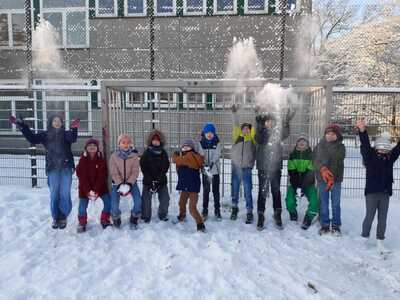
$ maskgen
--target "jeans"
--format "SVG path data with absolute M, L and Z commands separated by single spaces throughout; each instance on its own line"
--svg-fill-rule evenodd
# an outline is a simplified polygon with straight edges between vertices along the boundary
M 232 165 L 232 181 L 231 185 L 232 191 L 231 190 L 232 198 L 232 203 L 234 207 L 238 206 L 239 199 L 239 195 L 240 185 L 242 181 L 243 183 L 244 191 L 244 195 L 246 203 L 246 208 L 248 213 L 252 213 L 253 209 L 252 188 L 252 168 L 240 168 Z
M 48 184 L 50 191 L 50 207 L 52 216 L 54 220 L 62 219 L 66 219 L 70 213 L 72 208 L 71 193 L 71 189 L 73 168 L 66 168 L 61 170 L 53 170 L 48 172 Z
M 139 188 L 138 187 L 137 183 L 136 183 L 132 185 L 132 189 L 131 192 L 133 203 L 133 207 L 131 211 L 131 214 L 136 217 L 139 217 L 141 213 L 142 207 L 142 200 Z M 120 199 L 120 195 L 118 191 L 118 185 L 112 185 L 111 200 L 111 213 L 114 218 L 120 216 L 121 214 L 121 210 L 119 209 Z
M 282 210 L 281 193 L 280 189 L 281 177 L 281 170 L 279 169 L 275 171 L 268 174 L 268 171 L 258 170 L 259 190 L 257 206 L 258 213 L 264 213 L 266 204 L 266 199 L 268 195 L 269 187 L 270 182 L 273 202 L 273 206 L 274 210 Z
M 78 216 L 80 217 L 87 216 L 87 209 L 89 201 L 89 199 L 87 198 L 80 198 L 79 201 Z M 106 213 L 110 213 L 111 211 L 111 200 L 108 192 L 100 197 L 102 199 L 104 207 L 102 212 Z
M 210 183 L 208 176 L 204 175 L 202 176 L 203 190 L 203 211 L 207 211 L 208 213 L 209 200 L 209 196 L 212 185 L 212 190 L 214 202 L 214 211 L 217 212 L 220 210 L 220 193 L 219 189 L 220 183 L 220 178 L 219 174 L 217 174 L 212 176 L 212 182 Z
M 331 191 L 326 191 L 327 185 L 325 182 L 318 184 L 320 200 L 320 216 L 321 226 L 330 226 L 329 209 L 329 198 L 331 198 L 332 214 L 332 226 L 341 226 L 341 210 L 340 206 L 341 192 L 341 183 L 337 183 L 335 182 L 333 187 Z

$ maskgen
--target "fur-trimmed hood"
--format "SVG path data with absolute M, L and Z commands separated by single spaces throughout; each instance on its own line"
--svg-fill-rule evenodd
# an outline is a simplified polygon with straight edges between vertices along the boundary
M 155 129 L 148 134 L 146 142 L 147 146 L 151 146 L 151 143 L 155 135 L 158 135 L 160 137 L 160 141 L 161 147 L 165 147 L 166 143 L 166 139 L 164 134 L 159 130 Z

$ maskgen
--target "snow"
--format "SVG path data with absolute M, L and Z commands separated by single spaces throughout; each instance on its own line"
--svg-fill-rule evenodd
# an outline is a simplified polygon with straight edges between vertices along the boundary
M 158 221 L 154 218 L 151 224 L 140 223 L 138 230 L 130 230 L 127 225 L 130 202 L 122 200 L 123 226 L 119 231 L 110 227 L 103 231 L 98 221 L 102 206 L 101 201 L 91 202 L 88 209 L 89 225 L 87 233 L 77 234 L 77 193 L 74 186 L 73 208 L 67 229 L 63 231 L 50 229 L 51 220 L 48 203 L 49 193 L 48 188 L 32 189 L 26 187 L 6 185 L 0 187 L 0 299 L 55 299 L 88 299 L 279 299 L 400 299 L 400 240 L 397 234 L 400 230 L 400 204 L 392 197 L 389 213 L 386 245 L 393 253 L 385 260 L 377 254 L 374 237 L 367 246 L 359 236 L 364 212 L 364 198 L 343 198 L 342 203 L 343 237 L 319 236 L 317 232 L 319 227 L 316 223 L 307 231 L 303 231 L 298 224 L 289 224 L 288 215 L 284 213 L 285 230 L 281 231 L 273 228 L 269 199 L 267 211 L 267 228 L 261 232 L 257 231 L 255 225 L 244 225 L 244 202 L 240 203 L 240 218 L 236 221 L 229 221 L 229 198 L 223 200 L 223 222 L 217 222 L 211 219 L 206 222 L 208 233 L 196 233 L 194 221 L 190 217 L 186 223 L 175 225 Z M 172 194 L 170 217 L 178 215 L 177 194 Z M 302 218 L 307 201 L 301 200 L 299 212 Z M 156 215 L 157 201 L 155 201 L 153 216 Z M 375 225 L 370 235 L 375 236 Z

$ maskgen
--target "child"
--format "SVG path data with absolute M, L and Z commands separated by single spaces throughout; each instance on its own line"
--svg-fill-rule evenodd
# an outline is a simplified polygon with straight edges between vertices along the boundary
M 89 139 L 85 145 L 85 149 L 81 157 L 77 166 L 76 171 L 79 182 L 79 203 L 78 218 L 79 224 L 76 232 L 80 233 L 86 231 L 87 219 L 87 209 L 89 200 L 95 201 L 98 197 L 102 199 L 104 207 L 100 219 L 100 223 L 104 229 L 112 223 L 110 223 L 111 201 L 108 193 L 107 180 L 107 163 L 99 149 L 99 141 L 95 139 Z
M 341 210 L 340 206 L 341 192 L 341 184 L 343 180 L 344 169 L 345 149 L 340 127 L 335 124 L 333 124 L 326 127 L 324 137 L 314 149 L 314 164 L 317 175 L 320 202 L 320 217 L 321 225 L 320 234 L 327 234 L 331 230 L 333 234 L 340 235 L 341 231 Z M 330 228 L 329 209 L 329 197 L 331 197 L 332 207 L 332 228 Z
M 280 187 L 283 162 L 283 152 L 282 141 L 286 139 L 289 135 L 289 124 L 290 120 L 293 116 L 290 112 L 282 121 L 278 121 L 275 115 L 271 113 L 256 116 L 257 127 L 256 133 L 254 138 L 257 144 L 256 157 L 256 165 L 258 172 L 259 185 L 258 202 L 257 201 L 258 218 L 257 229 L 261 231 L 264 227 L 264 215 L 266 203 L 266 199 L 269 191 L 269 184 L 271 184 L 271 188 L 273 203 L 275 225 L 280 229 L 283 229 L 282 219 L 281 218 L 282 208 Z
M 256 143 L 254 139 L 255 131 L 250 123 L 244 123 L 239 126 L 239 117 L 236 111 L 240 108 L 236 105 L 232 105 L 233 120 L 234 124 L 232 137 L 233 143 L 231 150 L 232 180 L 232 207 L 231 220 L 236 220 L 238 213 L 239 191 L 241 182 L 243 182 L 244 192 L 246 203 L 247 214 L 246 219 L 246 224 L 251 224 L 253 221 L 253 210 L 252 187 L 252 170 L 254 166 L 255 160 Z
M 385 238 L 386 224 L 389 203 L 389 199 L 392 194 L 393 174 L 393 166 L 400 154 L 400 141 L 393 150 L 388 136 L 383 135 L 376 140 L 374 149 L 371 147 L 365 123 L 364 121 L 358 121 L 357 124 L 361 145 L 361 153 L 363 158 L 363 162 L 366 168 L 366 185 L 365 189 L 366 203 L 366 215 L 362 225 L 362 237 L 369 238 L 371 228 L 376 212 L 378 212 L 377 239 L 378 250 L 382 255 L 386 250 L 383 243 Z
M 311 225 L 313 219 L 318 213 L 319 206 L 318 201 L 317 190 L 315 186 L 315 175 L 313 170 L 312 153 L 309 142 L 305 136 L 302 136 L 297 140 L 295 148 L 289 157 L 288 164 L 288 171 L 290 183 L 287 190 L 286 203 L 287 209 L 290 215 L 290 221 L 298 221 L 298 216 L 296 208 L 297 204 L 296 198 L 298 189 L 301 189 L 301 193 L 306 196 L 309 202 L 308 208 L 304 217 L 304 220 L 301 228 L 307 230 Z
M 142 219 L 147 223 L 149 223 L 151 219 L 152 209 L 152 194 L 158 194 L 159 204 L 158 216 L 161 221 L 168 221 L 168 211 L 170 198 L 167 185 L 167 174 L 170 164 L 168 154 L 164 149 L 165 143 L 164 135 L 158 130 L 153 130 L 149 135 L 147 141 L 148 148 L 144 152 L 140 160 L 140 164 L 143 175 L 143 186 L 142 197 L 143 201 L 142 210 Z
M 52 225 L 52 229 L 64 229 L 67 225 L 67 218 L 70 213 L 72 208 L 71 193 L 72 175 L 75 169 L 73 155 L 71 149 L 71 144 L 76 142 L 79 123 L 78 119 L 72 120 L 69 131 L 65 130 L 64 123 L 61 115 L 56 114 L 48 117 L 47 127 L 47 131 L 36 134 L 31 131 L 29 127 L 24 121 L 13 116 L 10 117 L 10 122 L 18 127 L 30 144 L 42 144 L 46 150 L 46 172 L 48 179 L 48 184 L 50 191 L 50 207 L 53 220 Z
M 186 216 L 186 205 L 189 198 L 189 212 L 195 220 L 197 224 L 197 230 L 200 231 L 205 232 L 206 230 L 203 219 L 197 209 L 198 195 L 200 191 L 200 169 L 203 167 L 204 157 L 195 152 L 195 145 L 193 140 L 187 140 L 182 144 L 180 152 L 175 152 L 172 157 L 172 162 L 176 164 L 178 176 L 178 183 L 176 189 L 182 193 L 180 193 L 179 208 L 179 214 L 177 218 L 179 222 L 183 222 Z
M 204 157 L 205 161 L 204 172 L 202 176 L 203 190 L 203 210 L 202 215 L 204 220 L 206 220 L 208 216 L 208 208 L 209 200 L 210 186 L 212 186 L 213 195 L 214 199 L 214 211 L 216 219 L 220 221 L 221 220 L 220 203 L 220 193 L 219 189 L 220 181 L 220 167 L 219 162 L 221 154 L 221 148 L 218 136 L 216 134 L 216 129 L 213 123 L 206 123 L 203 128 L 199 145 L 199 153 Z
M 139 189 L 137 184 L 137 180 L 140 170 L 138 154 L 136 150 L 133 146 L 132 138 L 126 134 L 121 134 L 118 138 L 118 149 L 111 155 L 110 162 L 110 168 L 112 180 L 111 207 L 113 225 L 118 229 L 121 225 L 121 212 L 119 208 L 120 198 L 122 196 L 127 196 L 131 193 L 133 200 L 133 207 L 131 211 L 130 222 L 132 229 L 136 229 L 138 225 L 138 221 L 141 213 L 142 201 Z

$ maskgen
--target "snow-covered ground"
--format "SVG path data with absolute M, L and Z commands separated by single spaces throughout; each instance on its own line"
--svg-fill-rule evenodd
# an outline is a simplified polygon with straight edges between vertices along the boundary
M 191 219 L 183 225 L 154 221 L 150 225 L 140 223 L 139 230 L 133 231 L 126 225 L 119 231 L 112 228 L 101 229 L 98 218 L 101 210 L 101 203 L 97 202 L 88 208 L 90 227 L 84 234 L 76 234 L 77 196 L 74 192 L 74 206 L 67 229 L 63 231 L 51 230 L 48 200 L 48 188 L 35 189 L 15 186 L 0 186 L 0 299 L 308 299 L 400 299 L 400 205 L 396 198 L 392 198 L 388 221 L 387 246 L 394 252 L 385 260 L 378 255 L 374 246 L 375 238 L 366 246 L 359 236 L 364 212 L 364 199 L 346 198 L 342 200 L 343 226 L 343 236 L 339 238 L 331 236 L 320 237 L 317 233 L 319 225 L 315 224 L 308 231 L 304 231 L 296 224 L 289 224 L 287 212 L 284 216 L 285 230 L 279 231 L 272 226 L 270 200 L 268 204 L 267 229 L 259 233 L 254 226 L 244 224 L 244 209 L 241 210 L 241 218 L 235 222 L 229 220 L 228 199 L 224 199 L 223 221 L 219 223 L 209 219 L 206 224 L 209 233 L 195 233 L 195 224 Z M 173 194 L 170 215 L 174 217 L 177 213 L 177 195 Z M 122 201 L 125 225 L 128 217 L 128 201 Z M 305 200 L 300 203 L 301 218 L 306 204 Z M 373 226 L 372 237 L 376 233 Z

